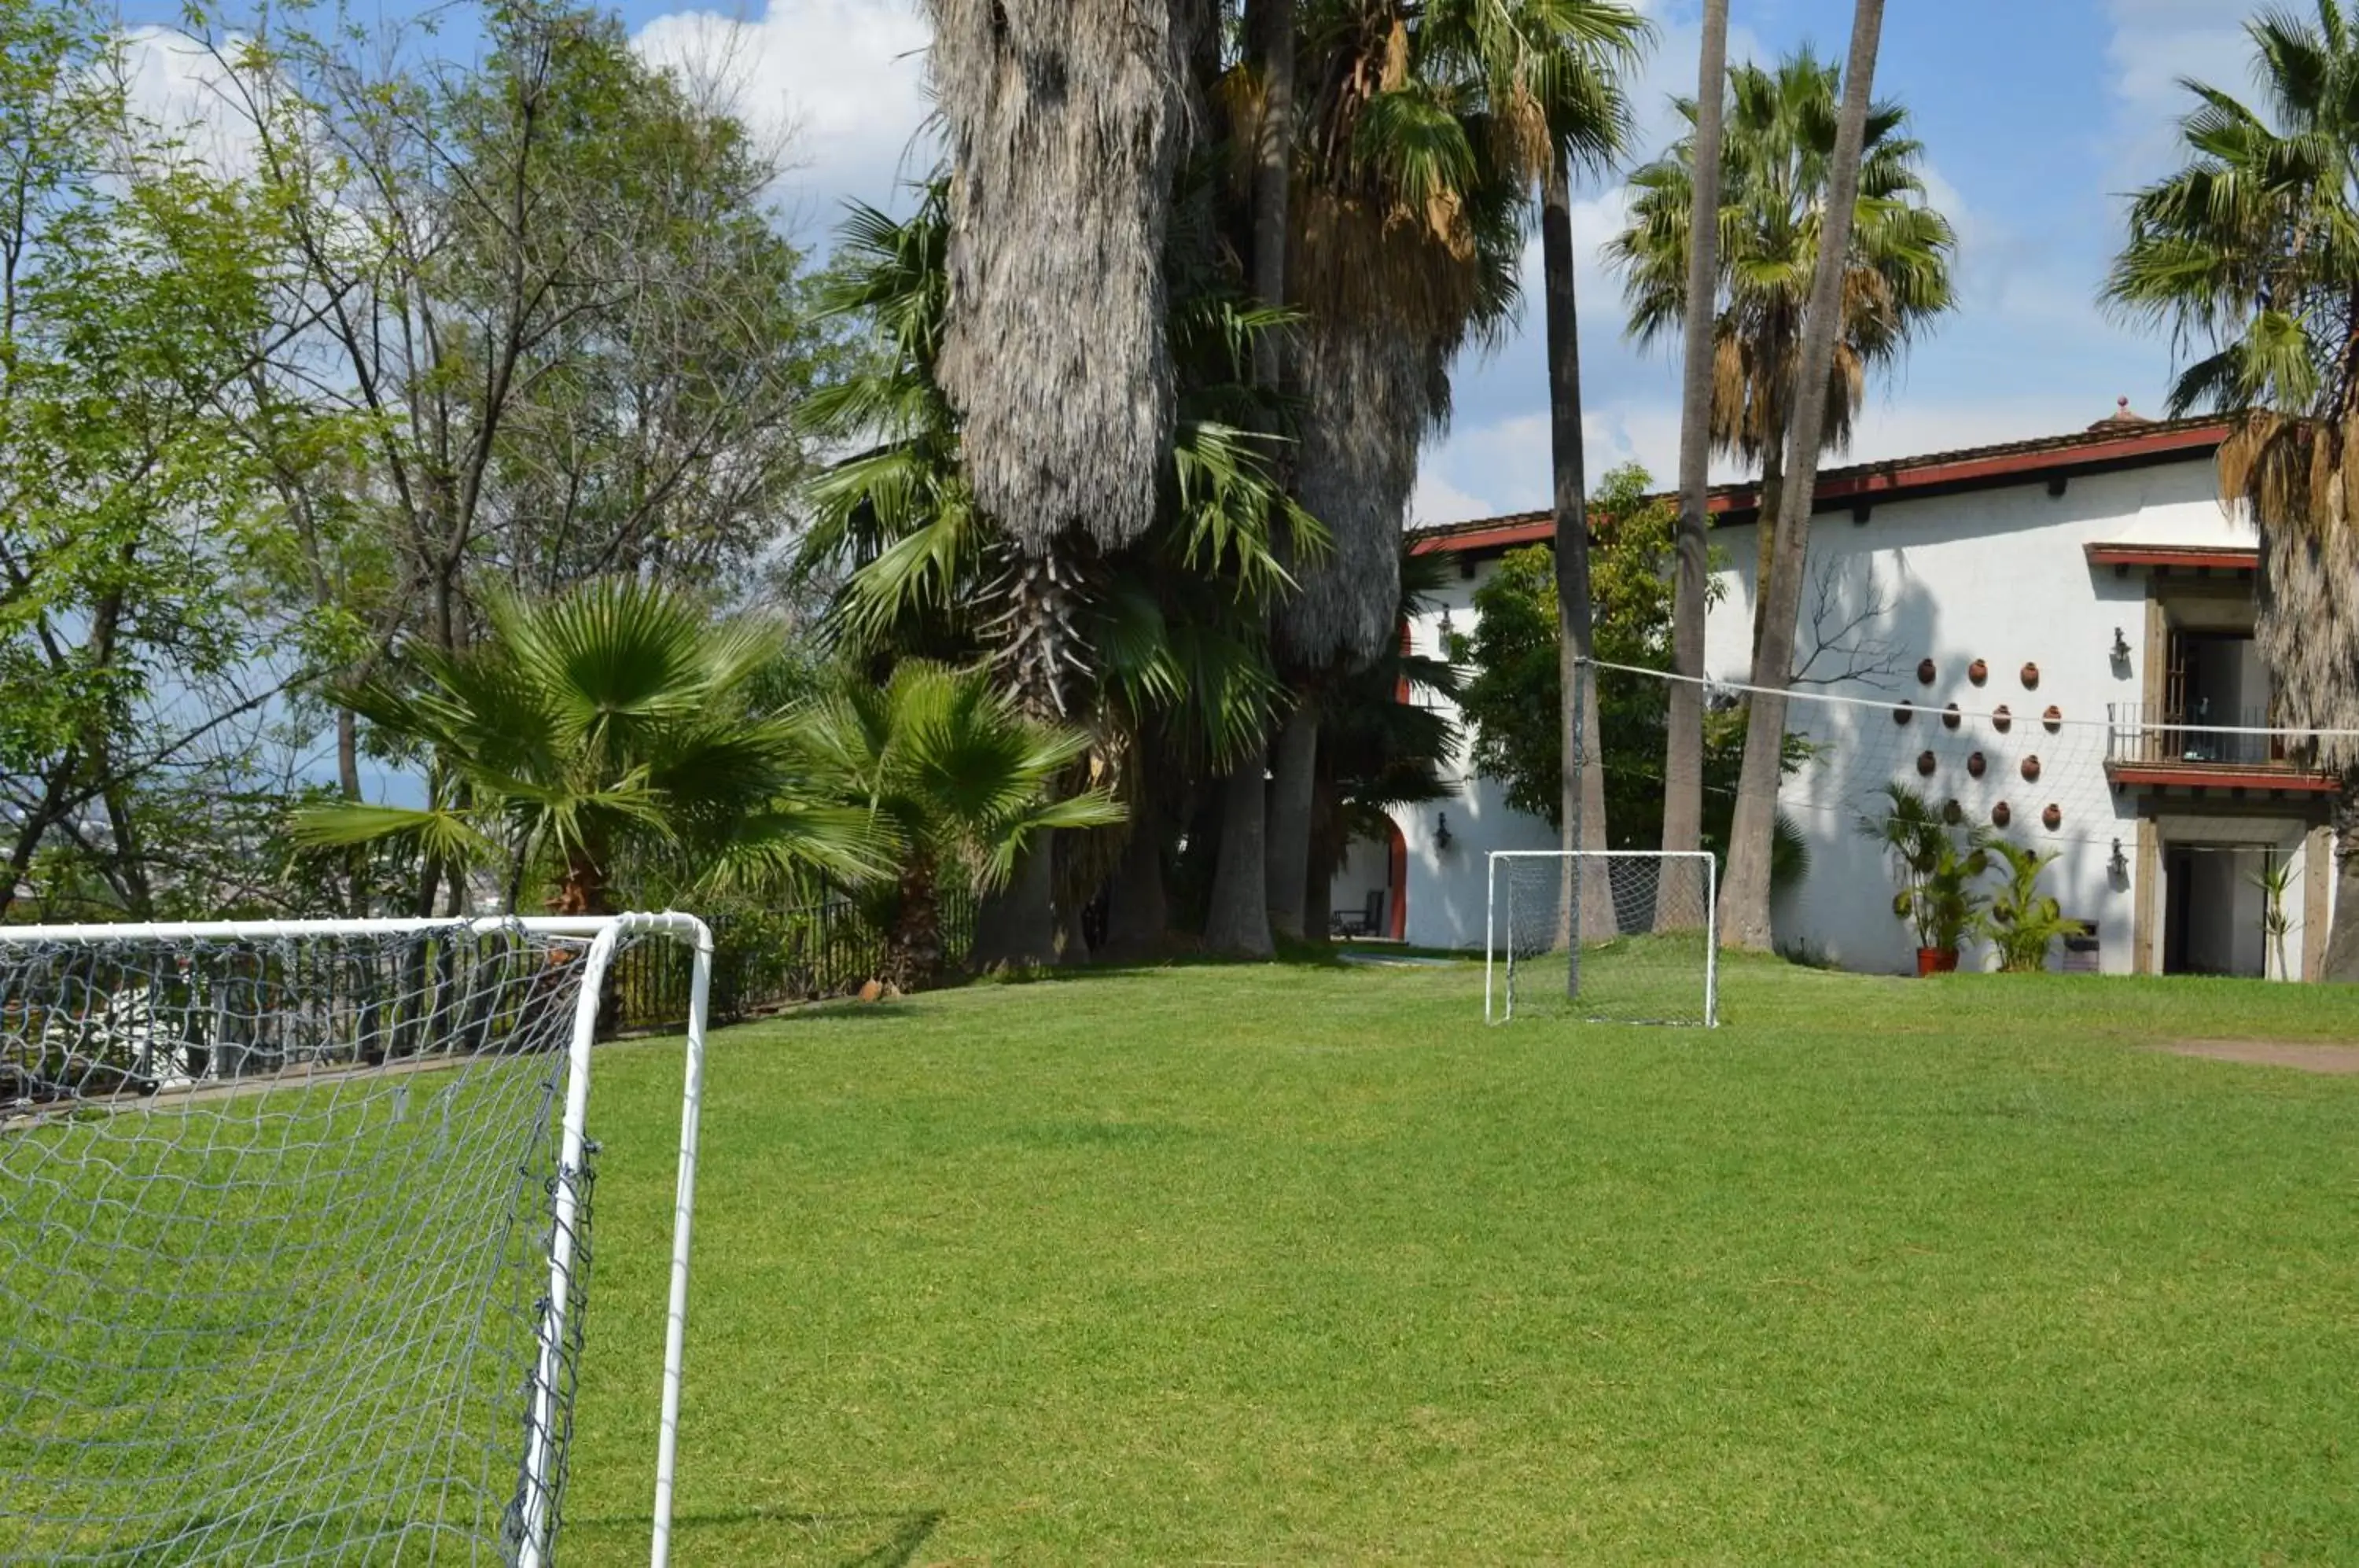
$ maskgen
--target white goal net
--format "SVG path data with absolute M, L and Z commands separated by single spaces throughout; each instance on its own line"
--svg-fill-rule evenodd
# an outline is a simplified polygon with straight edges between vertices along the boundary
M 656 1560 L 667 1546 L 710 937 L 699 921 L 671 915 L 502 921 L 365 921 L 166 927 L 0 928 L 0 1564 L 547 1563 L 560 1519 L 592 1264 L 597 1147 L 588 1119 L 592 1045 L 612 957 L 629 941 L 667 937 L 696 947 L 658 1462 Z
M 1710 1026 L 1717 1024 L 1716 868 L 1712 855 L 1625 851 L 1493 852 L 1488 860 L 1484 1016 L 1490 1023 L 1533 1016 L 1570 1017 L 1595 1021 Z

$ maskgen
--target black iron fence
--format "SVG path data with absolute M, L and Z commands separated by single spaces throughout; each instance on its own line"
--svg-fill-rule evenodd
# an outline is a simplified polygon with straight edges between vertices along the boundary
M 736 1020 L 795 1004 L 853 993 L 885 970 L 889 935 L 851 900 L 838 899 L 786 909 L 713 918 L 716 955 L 707 1016 L 714 1023 Z M 679 1024 L 687 1018 L 693 955 L 675 942 L 643 942 L 626 948 L 616 960 L 612 981 L 614 1027 L 625 1029 L 657 1029 Z M 971 897 L 944 891 L 940 909 L 946 972 L 963 967 L 973 948 L 976 906 Z

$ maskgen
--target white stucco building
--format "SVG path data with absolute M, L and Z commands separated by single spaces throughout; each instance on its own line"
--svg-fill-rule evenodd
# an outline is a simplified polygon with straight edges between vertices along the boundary
M 2321 974 L 2331 913 L 2332 781 L 2286 760 L 2266 736 L 2211 735 L 2190 726 L 2265 728 L 2272 723 L 2268 679 L 2253 645 L 2256 539 L 2215 496 L 2216 424 L 2147 422 L 2125 409 L 2085 431 L 2049 440 L 1824 471 L 1818 489 L 1798 659 L 1825 643 L 1813 691 L 1877 705 L 1798 703 L 1788 726 L 1821 743 L 1821 757 L 1786 780 L 1780 805 L 1810 844 L 1809 871 L 1774 903 L 1778 944 L 1857 969 L 1900 972 L 1914 964 L 1914 936 L 1893 914 L 1891 873 L 1856 824 L 1878 786 L 1894 780 L 2058 858 L 2045 885 L 2095 936 L 2072 960 L 2114 973 Z M 1394 813 L 1396 842 L 1356 844 L 1332 890 L 1339 916 L 1422 946 L 1480 948 L 1487 851 L 1556 846 L 1547 822 L 1507 808 L 1498 783 L 1460 771 L 1452 799 Z M 1473 626 L 1474 593 L 1507 550 L 1550 539 L 1551 518 L 1538 513 L 1425 529 L 1415 547 L 1456 561 L 1443 605 L 1406 629 L 1419 652 Z M 1749 668 L 1757 497 L 1750 485 L 1714 492 L 1714 544 L 1723 592 L 1707 621 L 1707 670 L 1717 681 L 1743 681 Z M 2291 882 L 2277 903 L 2287 929 L 2272 935 L 2258 875 L 2281 865 Z

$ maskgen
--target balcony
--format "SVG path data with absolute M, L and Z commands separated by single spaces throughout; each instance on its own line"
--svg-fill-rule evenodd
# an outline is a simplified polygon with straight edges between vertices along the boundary
M 2332 793 L 2340 788 L 2339 777 L 2311 763 L 2298 737 L 2272 732 L 2269 709 L 2223 709 L 2199 702 L 2190 709 L 2159 705 L 2110 704 L 2105 771 L 2115 787 L 2299 795 Z

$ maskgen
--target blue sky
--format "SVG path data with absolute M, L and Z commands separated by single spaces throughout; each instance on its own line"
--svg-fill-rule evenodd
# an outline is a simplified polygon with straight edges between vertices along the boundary
M 2093 299 L 2120 230 L 2124 192 L 2169 168 L 2182 72 L 2243 90 L 2247 79 L 2239 23 L 2256 0 L 1902 0 L 1889 7 L 1876 87 L 1911 108 L 1937 201 L 1961 230 L 1961 308 L 1928 335 L 1897 376 L 1873 387 L 1852 455 L 1871 460 L 2055 433 L 2088 425 L 2126 396 L 2140 411 L 2158 411 L 2169 372 L 2169 344 L 2103 320 Z M 696 10 L 653 0 L 628 0 L 622 15 L 650 58 L 719 67 L 742 114 L 786 147 L 785 221 L 818 248 L 849 197 L 891 205 L 897 180 L 931 162 L 913 139 L 925 115 L 921 58 L 928 38 L 919 0 L 745 0 L 750 10 Z M 1436 522 L 1539 506 L 1548 494 L 1545 389 L 1537 299 L 1511 343 L 1458 366 L 1454 425 L 1426 454 L 1415 507 L 1419 521 Z M 1591 472 L 1633 458 L 1667 480 L 1677 455 L 1676 367 L 1665 350 L 1643 355 L 1622 339 L 1619 292 L 1596 258 L 1623 211 L 1619 180 L 1606 179 L 1580 192 L 1577 217 Z M 1851 0 L 1733 0 L 1732 55 L 1768 60 L 1806 41 L 1836 57 L 1847 43 Z M 1658 25 L 1658 44 L 1638 91 L 1641 156 L 1658 152 L 1670 136 L 1669 94 L 1694 91 L 1697 0 L 1637 0 Z M 1527 252 L 1527 276 L 1537 283 L 1537 243 Z

